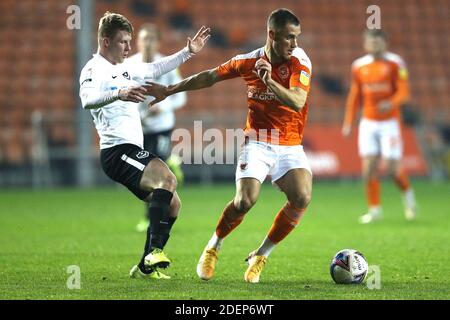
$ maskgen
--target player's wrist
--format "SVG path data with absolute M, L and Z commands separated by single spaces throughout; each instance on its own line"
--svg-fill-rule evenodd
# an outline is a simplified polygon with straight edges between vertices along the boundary
M 121 99 L 123 92 L 124 89 L 114 89 L 111 96 L 116 100 Z
M 126 98 L 126 90 L 124 89 L 117 89 L 113 91 L 113 95 L 111 95 L 115 98 L 122 100 Z
M 177 93 L 176 90 L 176 85 L 168 85 L 166 88 L 166 96 L 169 96 L 174 94 Z
M 190 45 L 186 45 L 182 50 L 183 54 L 187 56 L 189 58 L 190 58 L 196 54 L 189 46 Z
M 269 78 L 265 79 L 265 82 L 267 86 L 271 88 L 275 86 L 275 82 L 272 78 Z

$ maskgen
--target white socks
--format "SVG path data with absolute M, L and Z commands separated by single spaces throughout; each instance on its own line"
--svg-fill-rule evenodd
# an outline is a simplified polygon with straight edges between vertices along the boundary
M 409 188 L 409 189 L 405 191 L 403 195 L 404 205 L 409 208 L 413 208 L 413 210 L 416 206 L 416 203 L 415 196 L 414 192 L 412 188 Z
M 275 247 L 276 245 L 266 236 L 264 240 L 256 252 L 256 255 L 261 255 L 266 257 L 267 258 Z M 213 248 L 219 251 L 221 247 L 224 239 L 218 237 L 215 232 L 214 232 L 208 243 L 207 247 L 209 248 Z
M 267 258 L 275 247 L 276 245 L 266 236 L 264 240 L 261 245 L 256 252 L 256 255 L 261 256 L 261 255 L 266 257 Z
M 382 215 L 382 210 L 381 206 L 370 206 L 368 212 L 371 215 L 375 217 L 378 217 Z
M 217 236 L 215 230 L 213 234 L 213 235 L 209 241 L 207 246 L 209 247 L 207 248 L 213 248 L 219 250 L 222 244 L 224 239 L 220 238 Z

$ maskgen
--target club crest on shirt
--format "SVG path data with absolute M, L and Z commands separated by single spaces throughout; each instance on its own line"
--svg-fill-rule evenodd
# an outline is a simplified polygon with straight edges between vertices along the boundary
M 282 80 L 285 80 L 289 78 L 289 70 L 287 66 L 285 65 L 281 65 L 277 70 L 277 72 L 279 76 Z
M 128 72 L 124 72 L 122 75 L 127 79 L 130 80 L 130 74 L 129 76 Z
M 147 157 L 149 156 L 149 152 L 144 150 L 143 150 L 139 152 L 138 152 L 136 156 L 138 159 L 142 159 Z

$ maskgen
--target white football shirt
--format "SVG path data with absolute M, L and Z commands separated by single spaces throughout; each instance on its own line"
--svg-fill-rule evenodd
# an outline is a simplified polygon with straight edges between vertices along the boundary
M 141 79 L 151 78 L 154 79 L 176 68 L 194 55 L 189 52 L 187 46 L 184 49 L 172 55 L 151 63 L 136 63 L 130 64 L 122 63 L 114 65 L 112 64 L 99 54 L 94 54 L 92 59 L 87 62 L 80 75 L 80 96 L 83 108 L 90 109 L 96 128 L 100 138 L 100 149 L 109 148 L 121 144 L 131 143 L 143 149 L 143 133 L 138 105 L 137 103 L 119 100 L 118 95 L 120 89 L 125 89 L 134 86 L 139 85 Z
M 139 104 L 140 113 L 144 134 L 153 133 L 151 134 L 162 132 L 173 129 L 175 125 L 175 115 L 174 111 L 182 107 L 186 104 L 187 98 L 186 92 L 180 92 L 170 96 L 157 104 L 161 112 L 156 115 L 150 115 L 148 104 L 154 98 L 148 97 L 146 101 Z M 147 78 L 140 80 L 140 82 L 145 83 L 145 81 L 152 81 L 166 86 L 180 82 L 182 78 L 177 68 L 155 79 Z M 138 53 L 125 60 L 125 63 L 142 63 L 143 59 L 142 54 Z M 153 60 L 156 61 L 164 57 L 164 56 L 157 52 Z

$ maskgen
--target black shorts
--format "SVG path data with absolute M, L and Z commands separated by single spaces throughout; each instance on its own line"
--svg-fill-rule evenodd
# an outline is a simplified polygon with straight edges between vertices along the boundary
M 146 166 L 152 159 L 157 158 L 157 156 L 133 144 L 120 144 L 110 148 L 102 149 L 100 153 L 100 159 L 102 167 L 107 176 L 113 180 L 122 184 L 125 186 L 140 199 L 143 200 L 151 193 L 140 188 L 140 181 Z
M 156 155 L 160 158 L 165 161 L 170 157 L 171 153 L 172 145 L 171 138 L 172 130 L 169 130 L 156 133 L 150 133 L 144 134 L 144 147 L 146 150 L 150 150 Z

